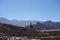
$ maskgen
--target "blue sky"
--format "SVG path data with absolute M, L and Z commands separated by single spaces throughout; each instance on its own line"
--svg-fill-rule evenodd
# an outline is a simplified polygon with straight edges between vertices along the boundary
M 0 18 L 3 17 L 8 18 L 6 19 L 11 19 L 24 20 L 32 20 L 45 21 L 49 20 L 56 21 L 60 21 L 60 0 L 0 0 Z

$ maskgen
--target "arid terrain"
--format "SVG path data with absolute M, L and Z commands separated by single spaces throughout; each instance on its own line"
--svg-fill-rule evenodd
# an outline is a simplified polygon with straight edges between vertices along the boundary
M 48 40 L 60 40 L 60 30 L 34 30 L 30 28 L 26 28 L 15 26 L 8 24 L 0 23 L 0 37 L 7 36 L 8 37 L 9 36 L 13 37 L 11 36 L 20 37 L 27 37 L 31 39 L 35 39 Z

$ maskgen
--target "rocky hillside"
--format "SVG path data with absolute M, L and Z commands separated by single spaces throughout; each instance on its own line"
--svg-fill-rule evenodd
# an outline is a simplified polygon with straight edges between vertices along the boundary
M 21 36 L 19 37 L 24 36 L 28 36 L 28 37 L 32 36 L 37 36 L 37 35 L 38 32 L 31 29 L 29 29 L 21 27 L 15 26 L 8 24 L 0 23 L 0 35 L 2 36 L 6 35 L 4 36 Z M 35 35 L 35 34 L 36 34 L 36 35 Z
M 15 26 L 8 24 L 0 23 L 0 36 L 12 36 L 21 37 L 25 37 L 38 39 L 45 40 L 51 40 L 55 39 L 53 40 L 57 39 L 55 40 L 60 40 L 60 30 L 43 30 L 45 31 L 39 30 L 35 30 L 28 28 L 26 28 Z M 39 24 L 39 23 L 38 22 L 38 24 Z

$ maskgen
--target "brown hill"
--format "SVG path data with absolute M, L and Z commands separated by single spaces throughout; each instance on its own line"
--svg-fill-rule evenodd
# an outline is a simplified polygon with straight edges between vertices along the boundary
M 60 40 L 60 30 L 57 31 L 53 30 L 52 31 L 50 30 L 45 31 L 44 29 L 44 31 L 40 30 L 35 30 L 27 28 L 26 28 L 15 26 L 8 24 L 0 23 L 0 36 L 10 36 L 23 37 L 33 38 L 44 39 L 49 40 L 49 39 L 53 40 L 52 39 L 56 40 L 55 39 L 59 40 L 58 39 Z
M 3 35 L 3 34 L 7 36 L 26 36 L 30 37 L 33 36 L 37 36 L 37 31 L 34 31 L 34 30 L 21 27 L 15 26 L 8 24 L 0 23 L 0 33 L 3 33 L 1 34 L 0 35 L 4 36 Z

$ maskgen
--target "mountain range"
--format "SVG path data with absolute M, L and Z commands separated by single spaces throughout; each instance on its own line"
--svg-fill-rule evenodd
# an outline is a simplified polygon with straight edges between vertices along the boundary
M 30 25 L 30 22 L 32 22 L 32 24 L 34 24 L 38 21 L 29 21 L 20 20 L 12 19 L 14 20 L 9 20 L 5 18 L 0 18 L 0 22 L 3 23 L 14 25 L 19 26 L 26 27 L 24 26 Z
M 60 29 L 60 22 L 57 22 L 48 21 L 44 22 L 41 22 L 43 23 L 37 22 L 36 24 L 32 25 L 34 30 L 49 30 L 56 29 Z M 29 28 L 29 24 L 28 26 L 25 27 L 28 28 Z
M 5 18 L 0 18 L 0 23 L 4 23 L 13 25 L 18 26 L 29 28 L 30 22 L 32 23 L 33 27 L 33 29 L 37 30 L 44 29 L 60 29 L 60 22 L 47 21 L 43 22 L 39 21 L 28 21 L 20 20 L 12 19 L 14 20 L 9 20 Z

